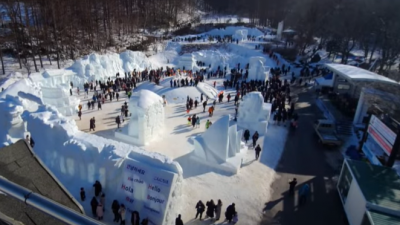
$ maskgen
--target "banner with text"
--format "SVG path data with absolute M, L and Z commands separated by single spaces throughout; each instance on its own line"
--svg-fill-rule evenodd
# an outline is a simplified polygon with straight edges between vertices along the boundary
M 386 153 L 388 155 L 390 155 L 396 138 L 396 133 L 394 132 L 375 116 L 373 115 L 372 115 L 368 129 L 368 132 L 382 148 Z
M 122 180 L 118 190 L 118 197 L 125 200 L 119 203 L 125 204 L 127 211 L 126 221 L 130 221 L 132 211 L 139 211 L 141 219 L 145 218 L 149 218 L 149 224 L 158 225 L 162 225 L 165 219 L 166 210 L 176 176 L 174 173 L 148 166 L 135 160 L 130 159 L 126 159 L 122 167 L 123 171 Z

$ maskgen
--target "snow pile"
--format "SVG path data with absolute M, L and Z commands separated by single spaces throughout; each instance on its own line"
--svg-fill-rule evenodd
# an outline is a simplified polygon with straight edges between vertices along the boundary
M 151 68 L 151 63 L 147 58 L 144 53 L 140 52 L 126 51 L 119 54 L 114 53 L 105 55 L 92 54 L 84 57 L 78 60 L 70 67 L 67 69 L 71 70 L 79 76 L 84 78 L 89 81 L 94 80 L 104 80 L 109 77 L 113 77 L 118 73 L 124 74 L 126 72 L 130 72 L 134 70 L 143 70 L 147 68 Z
M 238 126 L 242 128 L 247 129 L 253 133 L 258 130 L 259 135 L 264 135 L 267 131 L 268 122 L 270 117 L 270 111 L 271 105 L 267 103 L 264 103 L 264 99 L 260 92 L 252 92 L 245 95 L 242 102 L 240 103 L 238 111 L 237 121 Z
M 177 67 L 183 70 L 194 70 L 192 69 L 196 66 L 197 69 L 197 65 L 195 64 L 195 60 L 193 54 L 189 53 L 187 54 L 185 54 L 180 57 L 179 58 L 178 66 Z
M 222 67 L 219 69 L 222 69 L 227 66 L 227 71 L 230 71 L 230 67 L 235 66 L 233 65 L 229 66 L 229 62 L 236 63 L 235 58 L 236 56 L 232 55 L 228 52 L 226 51 L 208 50 L 204 50 L 202 51 L 193 53 L 194 59 L 196 61 L 200 61 L 204 62 L 207 66 L 211 64 L 211 68 L 208 68 L 213 71 L 217 70 L 218 66 Z
M 102 184 L 108 206 L 114 198 L 127 205 L 134 200 L 134 209 L 139 211 L 141 215 L 149 217 L 156 224 L 163 224 L 163 221 L 173 221 L 175 215 L 169 215 L 169 218 L 164 218 L 168 210 L 176 211 L 179 204 L 173 205 L 177 200 L 172 199 L 178 197 L 182 178 L 182 170 L 179 164 L 158 153 L 150 153 L 136 147 L 79 131 L 74 121 L 63 117 L 54 108 L 42 106 L 34 113 L 27 113 L 22 117 L 26 118 L 27 128 L 36 142 L 35 152 L 45 164 L 59 179 L 75 197 L 79 200 L 79 188 L 83 187 L 87 190 L 91 190 L 94 182 L 98 179 Z M 133 186 L 129 186 L 134 182 L 141 186 L 136 188 L 142 191 L 133 192 Z M 88 202 L 83 205 L 86 211 L 90 213 L 90 206 Z M 127 221 L 129 221 L 130 213 L 127 213 Z M 88 199 L 92 198 L 89 194 Z M 162 202 L 163 206 L 159 207 Z
M 69 86 L 70 82 L 73 82 L 74 86 L 83 86 L 85 79 L 81 78 L 82 77 L 77 76 L 77 74 L 71 70 L 65 69 L 48 69 L 50 70 L 46 70 L 39 76 L 41 74 L 35 74 L 31 76 L 33 81 L 38 82 L 42 84 L 42 86 L 51 87 L 57 87 L 64 86 L 64 88 L 69 89 L 70 85 Z
M 214 29 L 206 33 L 206 34 L 214 36 L 218 36 L 233 35 L 235 39 L 244 40 L 246 39 L 247 41 L 247 35 L 259 37 L 264 35 L 263 32 L 256 28 L 250 28 L 242 26 L 228 26 L 228 27 L 220 29 Z
M 159 86 L 152 83 L 147 82 L 142 84 L 135 89 L 134 88 L 134 93 L 143 90 L 148 90 L 153 92 L 161 96 L 165 96 L 165 98 L 169 104 L 175 104 L 186 103 L 187 97 L 188 96 L 194 100 L 198 100 L 200 103 L 200 98 L 201 94 L 211 99 L 216 99 L 219 92 L 215 88 L 208 84 L 204 82 L 198 83 L 197 87 L 191 86 L 180 87 L 172 88 L 170 86 L 170 80 L 174 81 L 174 77 L 168 77 L 161 81 Z M 184 79 L 185 76 L 181 76 L 183 77 L 179 79 Z
M 249 62 L 249 58 L 255 57 L 259 57 L 259 60 L 262 60 L 262 66 L 265 67 L 265 71 L 268 72 L 270 67 L 271 68 L 275 66 L 275 62 L 274 62 L 269 58 L 265 56 L 262 52 L 256 52 L 252 49 L 245 46 L 235 44 L 225 43 L 220 48 L 216 49 L 203 50 L 184 55 L 177 58 L 178 65 L 183 65 L 185 60 L 185 69 L 189 69 L 188 66 L 192 65 L 192 70 L 197 71 L 202 68 L 196 65 L 196 61 L 204 62 L 208 70 L 215 72 L 219 66 L 222 71 L 226 66 L 229 75 L 231 68 L 236 68 L 237 64 L 240 63 L 242 68 Z M 192 58 L 192 62 L 190 62 L 189 58 Z M 209 64 L 211 66 L 209 69 Z M 181 58 L 184 57 L 184 59 Z
M 119 139 L 123 140 L 129 143 L 140 145 L 148 145 L 150 142 L 162 137 L 162 133 L 164 132 L 164 125 L 165 115 L 164 110 L 163 99 L 158 95 L 153 92 L 146 90 L 142 90 L 134 93 L 130 100 L 129 105 L 129 112 L 131 112 L 131 117 L 128 125 L 121 129 L 115 132 L 115 137 Z
M 0 133 L 1 143 L 6 146 L 8 143 L 12 143 L 14 138 L 24 138 L 24 126 L 23 121 L 21 116 L 24 110 L 24 109 L 18 102 L 17 97 L 15 97 L 8 95 L 6 99 L 0 99 L 0 127 L 1 125 Z
M 150 69 L 153 67 L 151 63 L 143 52 L 142 52 L 125 51 L 120 54 L 120 58 L 122 62 L 122 68 L 124 72 L 130 72 L 136 69 L 137 71 L 141 71 L 146 69 Z
M 6 76 L 0 83 L 0 90 L 6 89 L 7 88 L 14 83 L 24 78 L 25 78 L 21 73 L 17 72 L 13 72 Z
M 218 15 L 213 14 L 204 16 L 201 19 L 201 23 L 230 23 L 232 24 L 240 22 L 246 23 L 250 23 L 250 19 L 248 18 L 242 18 L 235 15 Z
M 29 95 L 33 97 L 34 96 L 40 96 L 40 88 L 38 84 L 36 84 L 29 79 L 23 79 L 15 82 L 9 86 L 2 92 L 0 94 L 0 99 L 5 99 L 7 95 L 14 96 L 24 96 Z M 40 102 L 39 97 L 36 100 Z
M 248 79 L 253 80 L 260 80 L 264 81 L 268 80 L 269 77 L 270 67 L 264 66 L 266 62 L 265 58 L 261 57 L 251 57 L 249 61 L 249 72 Z
M 218 168 L 236 174 L 240 168 L 243 155 L 238 153 L 244 153 L 248 148 L 242 148 L 241 138 L 242 133 L 241 131 L 237 132 L 237 125 L 229 126 L 230 116 L 223 116 L 223 117 L 210 126 L 211 127 L 201 135 L 194 138 L 193 139 L 195 150 L 194 148 L 192 159 L 196 160 L 206 166 Z
M 247 30 L 243 29 L 244 30 L 237 30 L 233 36 L 232 37 L 237 40 L 242 41 L 248 40 L 247 39 L 248 34 Z
M 41 100 L 42 98 L 43 103 L 49 105 L 56 107 L 60 113 L 66 116 L 71 116 L 76 113 L 77 109 L 78 111 L 78 106 L 80 102 L 80 99 L 74 96 L 71 96 L 65 88 L 57 87 L 53 88 L 51 87 L 47 87 L 43 86 L 41 89 L 42 95 Z

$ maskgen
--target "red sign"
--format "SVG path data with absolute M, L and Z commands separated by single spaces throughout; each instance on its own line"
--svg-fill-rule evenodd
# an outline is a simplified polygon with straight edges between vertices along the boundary
M 396 138 L 396 133 L 394 132 L 381 121 L 375 116 L 373 114 L 370 121 L 370 126 L 373 126 L 376 131 L 385 139 L 393 146 Z
M 382 137 L 375 129 L 373 126 L 369 126 L 368 128 L 368 132 L 373 138 L 382 148 L 388 155 L 390 155 L 392 150 L 392 146 L 391 144 L 387 142 L 387 140 Z

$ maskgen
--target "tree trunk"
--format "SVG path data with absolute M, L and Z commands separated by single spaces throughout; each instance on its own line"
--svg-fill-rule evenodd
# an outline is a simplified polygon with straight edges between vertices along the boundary
M 32 57 L 35 69 L 36 72 L 40 72 L 39 71 L 37 67 L 37 64 L 35 59 L 35 55 L 32 53 L 31 55 Z
M 42 57 L 40 51 L 38 51 L 38 54 L 41 68 L 43 68 L 43 64 Z
M 58 69 L 60 69 L 60 56 L 58 42 L 57 28 L 56 23 L 55 14 L 54 3 L 52 3 L 52 13 L 53 25 L 53 29 L 54 37 L 56 45 L 57 62 Z
M 20 69 L 22 69 L 22 65 L 21 58 L 19 52 L 17 54 L 18 58 L 18 62 L 19 62 Z
M 5 75 L 5 68 L 3 58 L 2 50 L 0 47 L 0 58 L 2 69 L 2 74 Z
M 50 57 L 49 53 L 47 53 L 47 57 L 50 64 L 51 66 L 52 64 L 51 57 Z

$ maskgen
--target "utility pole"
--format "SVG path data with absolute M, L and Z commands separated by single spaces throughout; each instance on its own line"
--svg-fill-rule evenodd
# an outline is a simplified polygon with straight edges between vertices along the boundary
M 393 145 L 391 153 L 387 162 L 385 166 L 389 167 L 393 167 L 394 164 L 400 153 L 400 129 L 398 129 L 395 141 Z

